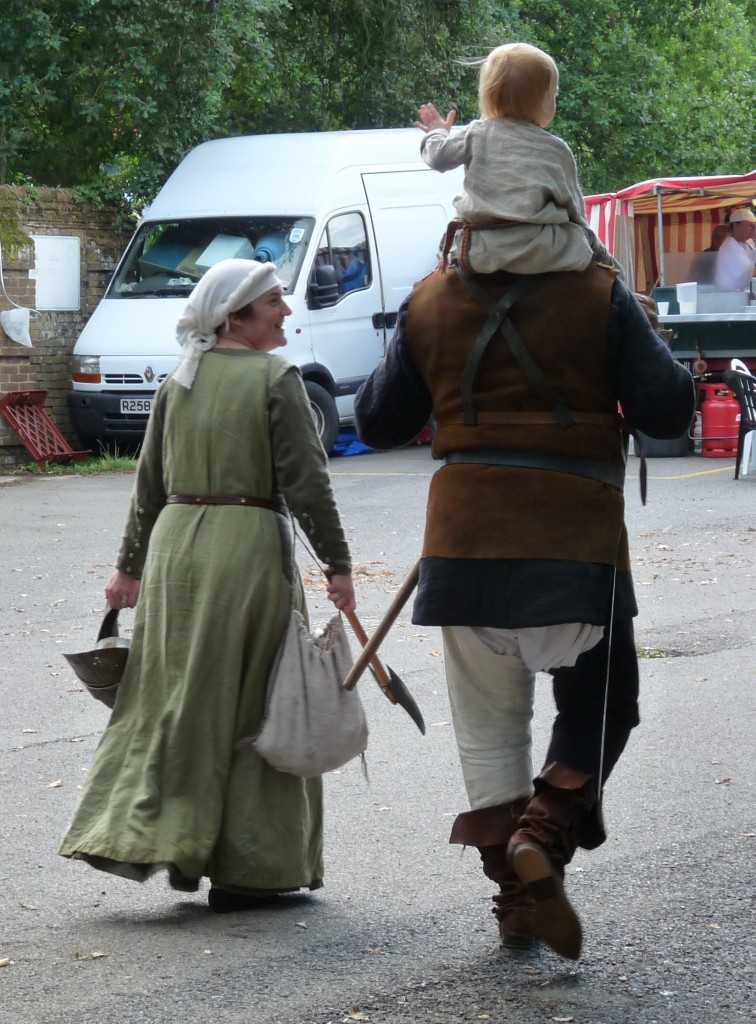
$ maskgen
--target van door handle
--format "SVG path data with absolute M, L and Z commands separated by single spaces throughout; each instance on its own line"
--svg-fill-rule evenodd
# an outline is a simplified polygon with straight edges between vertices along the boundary
M 375 329 L 393 329 L 396 325 L 398 314 L 397 312 L 391 312 L 387 313 L 379 312 L 372 315 L 372 324 Z

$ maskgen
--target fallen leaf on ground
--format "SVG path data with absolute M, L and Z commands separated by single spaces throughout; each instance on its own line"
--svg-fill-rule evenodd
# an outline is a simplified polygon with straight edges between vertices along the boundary
M 355 1006 L 349 1012 L 347 1016 L 344 1020 L 347 1021 L 355 1020 L 360 1021 L 368 1021 L 370 1020 L 369 1016 L 363 1013 L 359 1008 Z
M 57 780 L 47 785 L 47 788 L 61 788 L 64 784 L 63 780 Z

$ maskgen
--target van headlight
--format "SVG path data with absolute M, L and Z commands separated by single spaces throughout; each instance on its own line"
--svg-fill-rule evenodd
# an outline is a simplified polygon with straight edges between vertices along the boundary
M 100 356 L 84 355 L 82 356 L 74 356 L 72 362 L 72 380 L 75 382 L 92 384 L 101 383 L 102 381 L 100 370 Z

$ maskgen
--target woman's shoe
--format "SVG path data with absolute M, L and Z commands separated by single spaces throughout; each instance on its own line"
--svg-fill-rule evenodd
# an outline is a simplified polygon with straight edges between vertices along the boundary
M 169 883 L 170 887 L 175 890 L 187 893 L 193 893 L 198 891 L 199 887 L 199 879 L 190 879 L 183 875 L 175 865 L 169 865 L 168 869 Z
M 220 888 L 214 887 L 208 891 L 208 903 L 210 910 L 216 913 L 227 913 L 259 909 L 273 905 L 279 898 L 280 893 L 274 892 L 258 895 L 235 893 Z

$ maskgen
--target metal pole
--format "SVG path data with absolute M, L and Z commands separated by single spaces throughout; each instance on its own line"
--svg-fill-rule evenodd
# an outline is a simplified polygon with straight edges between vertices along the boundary
M 654 186 L 657 196 L 657 218 L 659 270 L 660 284 L 665 286 L 666 282 L 664 252 L 664 235 L 662 215 L 662 196 L 660 191 L 658 191 L 658 186 Z

